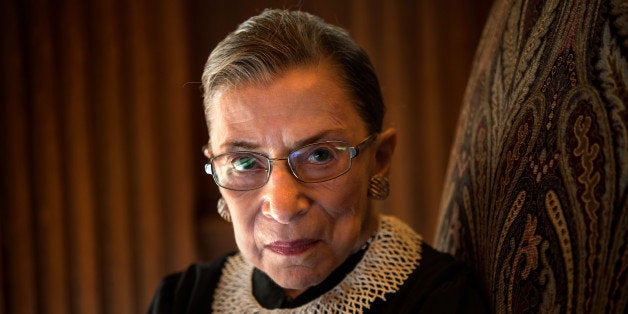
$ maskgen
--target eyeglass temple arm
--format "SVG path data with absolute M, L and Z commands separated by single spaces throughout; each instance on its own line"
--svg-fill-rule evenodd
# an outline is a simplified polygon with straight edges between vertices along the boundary
M 363 147 L 369 144 L 376 139 L 377 135 L 378 134 L 372 134 L 354 147 L 350 147 L 350 158 L 355 158 Z

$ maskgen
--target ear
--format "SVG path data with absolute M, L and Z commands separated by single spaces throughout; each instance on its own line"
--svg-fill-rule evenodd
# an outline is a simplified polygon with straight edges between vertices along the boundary
M 395 129 L 389 128 L 378 135 L 375 157 L 375 170 L 372 176 L 377 175 L 387 177 L 390 171 L 393 153 L 396 146 L 397 138 L 397 133 Z
M 211 158 L 211 156 L 210 148 L 209 144 L 202 146 L 202 151 L 205 157 L 206 156 L 207 158 Z

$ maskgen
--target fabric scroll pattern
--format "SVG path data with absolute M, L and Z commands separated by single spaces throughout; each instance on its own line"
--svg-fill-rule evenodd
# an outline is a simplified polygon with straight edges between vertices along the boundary
M 628 113 L 628 7 L 623 0 L 598 1 L 517 0 L 495 2 L 483 34 L 467 89 L 455 143 L 452 152 L 441 207 L 441 220 L 436 246 L 469 263 L 478 274 L 493 310 L 498 313 L 542 312 L 555 313 L 624 313 L 628 300 Z

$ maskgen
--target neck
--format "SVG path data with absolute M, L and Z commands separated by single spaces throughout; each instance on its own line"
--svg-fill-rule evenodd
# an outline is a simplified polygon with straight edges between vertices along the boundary
M 296 289 L 284 289 L 284 293 L 288 298 L 293 299 L 294 299 L 303 293 L 306 290 Z

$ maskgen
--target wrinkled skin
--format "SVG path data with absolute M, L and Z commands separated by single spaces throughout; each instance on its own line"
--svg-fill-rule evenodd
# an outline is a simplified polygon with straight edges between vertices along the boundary
M 285 161 L 274 162 L 269 182 L 259 189 L 244 192 L 220 189 L 232 219 L 236 242 L 240 251 L 249 262 L 267 274 L 284 289 L 288 296 L 295 297 L 308 288 L 321 282 L 338 266 L 361 247 L 376 230 L 378 221 L 377 214 L 371 209 L 367 195 L 369 178 L 376 174 L 387 175 L 396 138 L 395 131 L 390 129 L 378 135 L 377 140 L 365 147 L 355 159 L 349 172 L 335 179 L 320 183 L 301 183 L 294 177 Z M 345 141 L 354 146 L 369 135 L 365 124 L 354 107 L 349 93 L 338 82 L 339 76 L 323 63 L 318 65 L 291 69 L 268 84 L 249 84 L 219 91 L 211 101 L 212 109 L 209 114 L 211 141 L 207 156 L 242 150 L 256 151 L 275 158 L 284 157 L 297 148 L 317 141 L 338 140 Z

